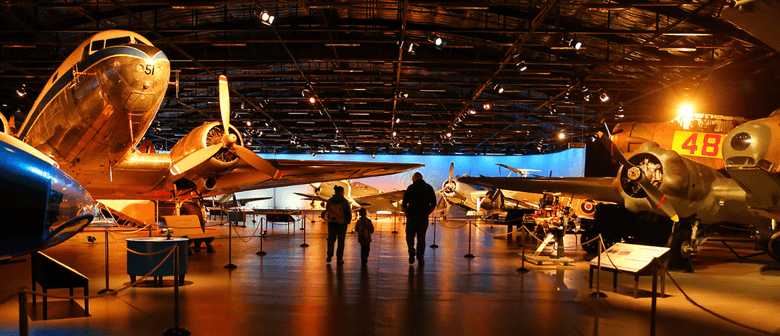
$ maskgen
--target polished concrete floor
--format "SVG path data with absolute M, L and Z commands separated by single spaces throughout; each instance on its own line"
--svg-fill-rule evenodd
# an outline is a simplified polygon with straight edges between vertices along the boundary
M 180 325 L 195 335 L 633 335 L 650 335 L 650 277 L 640 278 L 640 298 L 633 298 L 633 277 L 619 275 L 617 293 L 611 290 L 611 276 L 602 274 L 602 289 L 607 298 L 589 297 L 587 261 L 594 257 L 579 250 L 566 253 L 576 261 L 569 265 L 529 265 L 529 273 L 517 273 L 520 262 L 518 243 L 477 230 L 471 231 L 473 259 L 467 259 L 469 227 L 451 228 L 436 226 L 437 249 L 426 249 L 424 264 L 408 264 L 403 226 L 394 235 L 392 221 L 380 218 L 368 264 L 362 267 L 356 235 L 347 235 L 345 264 L 325 263 L 326 226 L 318 222 L 308 225 L 305 248 L 299 246 L 304 242 L 303 231 L 276 225 L 263 240 L 264 256 L 257 256 L 261 237 L 245 242 L 235 237 L 232 241 L 232 261 L 238 268 L 224 269 L 229 260 L 227 226 L 217 226 L 216 253 L 197 252 L 189 258 L 185 285 L 180 288 Z M 765 255 L 740 261 L 718 243 L 710 242 L 694 263 L 695 273 L 672 272 L 672 276 L 697 303 L 725 317 L 772 334 L 780 328 L 780 320 L 776 318 L 780 305 L 780 264 Z M 90 317 L 78 316 L 79 309 L 62 300 L 54 300 L 52 307 L 64 309 L 48 320 L 40 320 L 40 303 L 29 308 L 31 335 L 161 335 L 174 325 L 174 284 L 167 277 L 163 287 L 137 286 L 113 295 L 90 300 Z M 719 319 L 690 304 L 668 279 L 665 298 L 659 298 L 656 335 L 757 335 L 761 334 Z M 89 277 L 91 294 L 105 287 L 104 232 L 94 231 L 81 234 L 45 252 Z M 0 299 L 12 296 L 21 287 L 30 287 L 30 260 L 0 266 Z M 115 288 L 129 283 L 124 246 L 110 238 L 109 286 Z M 0 335 L 19 335 L 19 309 L 17 298 L 0 303 Z M 479 226 L 489 233 L 499 234 L 507 232 L 504 226 Z M 251 223 L 248 228 L 236 228 L 241 235 L 248 236 L 255 230 Z M 752 252 L 748 244 L 736 246 L 740 253 Z M 428 231 L 428 246 L 434 241 L 433 226 Z M 113 233 L 118 242 L 133 235 Z M 53 290 L 49 293 L 66 295 L 68 290 Z M 97 237 L 96 243 L 87 242 L 87 235 Z M 567 244 L 575 241 L 569 235 Z

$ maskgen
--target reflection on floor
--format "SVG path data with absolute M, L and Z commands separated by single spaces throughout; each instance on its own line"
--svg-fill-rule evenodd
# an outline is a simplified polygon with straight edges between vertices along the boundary
M 518 241 L 476 230 L 471 232 L 473 260 L 462 257 L 468 252 L 468 227 L 450 228 L 436 226 L 437 249 L 426 249 L 424 265 L 408 263 L 403 226 L 398 224 L 398 233 L 393 235 L 393 223 L 385 217 L 379 220 L 368 264 L 361 267 L 359 245 L 354 234 L 347 236 L 345 264 L 325 263 L 326 226 L 318 222 L 307 225 L 305 249 L 303 231 L 282 225 L 271 228 L 262 243 L 266 256 L 257 256 L 261 237 L 249 238 L 255 227 L 236 228 L 242 238 L 232 238 L 232 262 L 239 268 L 230 270 L 223 267 L 228 263 L 228 226 L 216 226 L 221 236 L 215 242 L 216 253 L 197 252 L 189 260 L 185 286 L 180 288 L 180 325 L 196 335 L 337 335 L 648 335 L 650 331 L 650 277 L 640 278 L 640 298 L 633 299 L 633 278 L 619 275 L 617 293 L 611 290 L 611 276 L 602 274 L 602 290 L 608 298 L 589 298 L 587 260 L 593 258 L 579 249 L 566 253 L 576 261 L 568 266 L 556 265 L 537 266 L 526 263 L 531 272 L 522 274 L 515 271 L 520 265 Z M 671 272 L 675 280 L 698 303 L 729 318 L 771 333 L 780 328 L 776 313 L 780 307 L 780 265 L 765 255 L 741 262 L 720 245 L 710 242 L 695 262 L 695 273 Z M 163 287 L 140 286 L 121 291 L 117 295 L 90 300 L 90 317 L 71 315 L 73 317 L 30 320 L 31 335 L 160 335 L 174 325 L 173 281 L 166 277 Z M 667 298 L 658 299 L 657 335 L 703 334 L 708 335 L 755 335 L 760 334 L 713 317 L 688 302 L 671 282 L 667 281 Z M 102 230 L 83 233 L 45 252 L 89 277 L 92 294 L 105 287 L 104 238 Z M 21 287 L 30 287 L 30 261 L 0 266 L 0 299 L 12 297 L 0 305 L 0 335 L 18 335 L 18 301 L 13 295 Z M 124 245 L 109 238 L 109 283 L 112 289 L 128 283 Z M 489 233 L 504 234 L 506 227 L 483 225 L 479 227 Z M 118 241 L 142 234 L 111 234 Z M 428 229 L 428 246 L 434 241 L 433 227 Z M 30 315 L 35 317 L 40 306 L 30 307 Z M 53 290 L 49 293 L 67 295 L 67 290 Z M 87 235 L 97 237 L 96 243 L 88 242 Z M 574 244 L 574 236 L 567 236 L 567 244 Z M 751 246 L 743 245 L 741 251 L 748 253 Z

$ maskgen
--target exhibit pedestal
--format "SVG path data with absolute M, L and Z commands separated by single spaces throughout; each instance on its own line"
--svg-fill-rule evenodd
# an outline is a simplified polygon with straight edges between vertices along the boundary
M 175 245 L 179 246 L 180 251 L 186 251 L 189 239 L 173 237 L 169 239 L 165 237 L 140 237 L 138 238 L 127 238 L 128 249 L 139 253 L 148 254 L 165 250 Z M 152 255 L 141 255 L 127 251 L 127 272 L 130 276 L 131 282 L 135 282 L 137 276 L 142 276 L 146 275 L 166 258 L 167 253 L 160 253 Z M 174 275 L 174 268 L 173 257 L 167 259 L 164 263 L 148 276 L 155 277 L 155 285 L 162 286 L 162 277 Z M 188 257 L 186 253 L 179 253 L 179 281 L 182 286 L 184 282 L 184 276 L 187 272 L 187 263 Z

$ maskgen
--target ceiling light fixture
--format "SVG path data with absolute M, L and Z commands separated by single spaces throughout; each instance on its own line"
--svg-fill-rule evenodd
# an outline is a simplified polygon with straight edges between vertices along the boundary
M 488 110 L 492 109 L 493 105 L 493 103 L 489 102 L 485 102 L 487 103 L 483 103 L 483 109 Z
M 517 66 L 518 70 L 522 72 L 527 70 L 527 66 L 524 60 L 517 63 L 516 64 L 516 68 Z
M 476 114 L 476 110 L 473 108 L 469 108 L 468 111 L 468 113 L 472 115 Z
M 500 94 L 504 92 L 504 88 L 498 84 L 495 84 L 493 87 L 494 90 Z
M 433 33 L 428 36 L 428 41 L 434 44 L 435 47 L 440 50 L 444 47 L 447 43 L 442 37 L 438 36 L 434 33 Z
M 599 96 L 599 100 L 600 98 L 601 102 L 605 102 L 609 100 L 610 98 L 607 94 L 606 92 L 602 91 L 601 92 Z
M 254 12 L 256 16 L 258 16 L 263 24 L 270 26 L 272 25 L 275 19 L 275 16 L 271 15 L 268 11 L 260 8 L 254 10 Z
M 27 95 L 26 90 L 26 85 L 24 84 L 22 84 L 21 88 L 17 90 L 16 91 L 17 95 L 21 97 L 25 97 Z

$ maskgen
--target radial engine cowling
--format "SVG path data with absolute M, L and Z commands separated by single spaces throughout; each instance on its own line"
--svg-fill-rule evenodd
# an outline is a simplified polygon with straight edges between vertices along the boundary
M 713 199 L 709 202 L 704 202 L 709 194 L 713 183 L 721 175 L 713 169 L 682 157 L 676 152 L 659 147 L 656 142 L 645 142 L 628 160 L 645 175 L 652 185 L 666 196 L 664 201 L 672 201 L 679 216 L 683 218 L 696 214 L 701 215 L 702 210 L 713 206 L 713 211 L 717 212 L 717 201 Z M 636 168 L 632 173 L 630 167 L 621 167 L 618 173 L 620 177 L 615 180 L 614 188 L 619 191 L 624 200 L 627 209 L 634 212 L 647 211 L 662 214 L 658 206 L 648 199 L 647 195 L 636 180 Z M 695 207 L 690 206 L 692 202 L 697 202 Z
M 239 158 L 232 147 L 221 149 L 210 159 L 181 175 L 177 180 L 183 177 L 197 184 L 199 188 L 209 190 L 214 187 L 215 179 L 225 173 L 237 165 Z M 196 128 L 175 144 L 170 153 L 173 165 L 195 152 L 209 146 L 219 144 L 223 142 L 224 129 L 222 123 L 214 121 L 206 123 Z M 235 127 L 229 125 L 229 132 L 235 135 L 237 139 L 236 146 L 243 146 L 243 141 L 240 134 Z

